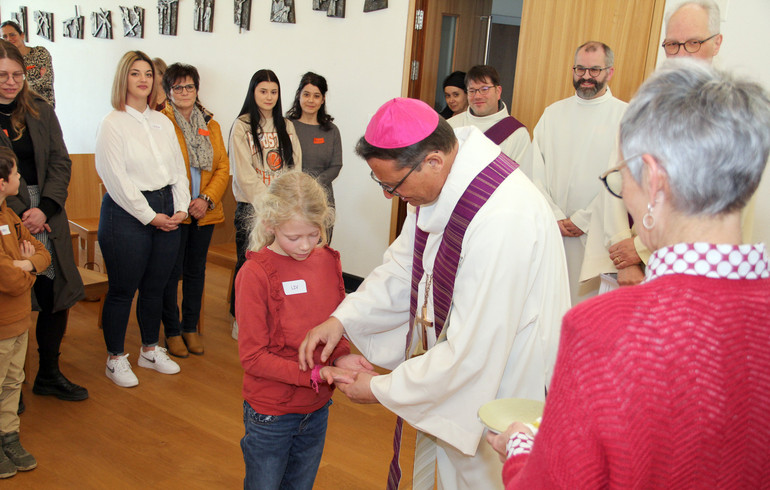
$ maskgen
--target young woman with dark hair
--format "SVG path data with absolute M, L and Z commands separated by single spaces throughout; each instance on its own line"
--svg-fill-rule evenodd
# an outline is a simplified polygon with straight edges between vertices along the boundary
M 333 180 L 338 176 L 342 166 L 342 147 L 339 129 L 332 123 L 333 119 L 326 111 L 326 95 L 328 88 L 326 80 L 323 76 L 308 71 L 302 78 L 296 93 L 293 105 L 286 116 L 293 121 L 303 153 L 303 171 L 316 178 L 326 191 L 330 206 L 335 206 L 332 184 Z M 333 225 L 327 229 L 328 242 L 332 239 Z
M 228 150 L 233 180 L 233 193 L 237 203 L 234 220 L 236 232 L 236 243 L 237 255 L 236 274 L 244 262 L 249 232 L 249 225 L 254 212 L 253 204 L 258 196 L 263 194 L 274 178 L 291 169 L 302 169 L 301 147 L 292 122 L 284 119 L 280 97 L 280 85 L 277 77 L 272 70 L 263 69 L 256 72 L 251 78 L 245 99 L 238 117 L 235 121 L 231 130 Z M 231 315 L 235 313 L 235 297 L 231 301 Z M 237 337 L 237 324 L 233 323 L 233 336 Z

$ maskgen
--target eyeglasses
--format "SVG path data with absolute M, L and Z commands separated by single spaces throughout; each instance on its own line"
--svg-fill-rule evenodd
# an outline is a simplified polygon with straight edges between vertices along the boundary
M 476 93 L 478 93 L 483 96 L 485 96 L 488 94 L 489 90 L 495 87 L 494 85 L 489 85 L 491 86 L 484 86 L 477 89 L 468 89 L 467 92 L 468 96 L 472 97 L 476 95 Z
M 661 44 L 667 55 L 675 55 L 679 52 L 682 45 L 688 53 L 695 53 L 699 51 L 702 44 L 714 38 L 719 34 L 715 34 L 703 40 L 690 39 L 684 42 L 667 41 Z
M 398 183 L 391 187 L 385 184 L 376 178 L 372 170 L 370 173 L 370 177 L 381 187 L 383 191 L 394 196 L 401 197 L 401 195 L 397 193 L 396 189 L 403 184 L 403 183 L 416 168 L 419 167 L 423 160 L 421 160 L 411 167 L 409 171 Z
M 12 74 L 5 72 L 0 72 L 0 84 L 5 83 L 11 78 L 12 78 L 14 82 L 19 83 L 23 82 L 26 78 L 25 74 L 21 72 L 12 73 Z
M 184 91 L 182 90 L 189 92 L 193 92 L 196 88 L 194 84 L 188 84 L 186 85 L 176 85 L 171 87 L 174 93 L 176 94 L 180 94 Z
M 605 67 L 585 67 L 578 65 L 572 66 L 572 68 L 576 76 L 580 77 L 585 76 L 586 70 L 591 78 L 595 78 L 599 76 L 602 71 L 612 68 L 611 66 Z
M 622 168 L 626 166 L 628 161 L 638 156 L 638 155 L 621 161 L 614 167 L 603 173 L 599 178 L 604 184 L 610 194 L 617 198 L 622 198 L 622 179 L 621 172 Z

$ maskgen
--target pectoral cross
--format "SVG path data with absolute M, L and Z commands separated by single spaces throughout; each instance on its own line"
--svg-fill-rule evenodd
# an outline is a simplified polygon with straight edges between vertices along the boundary
M 427 305 L 423 305 L 421 311 L 421 315 L 415 319 L 415 326 L 419 325 L 421 328 L 421 343 L 417 345 L 414 352 L 414 356 L 420 355 L 424 353 L 428 350 L 427 329 L 433 327 L 433 322 L 427 320 Z
M 421 315 L 415 318 L 415 326 L 419 325 L 421 328 L 421 343 L 416 346 L 413 355 L 415 357 L 423 354 L 428 351 L 427 330 L 429 328 L 433 328 L 433 322 L 427 320 L 427 305 L 431 283 L 432 283 L 432 274 L 428 274 L 426 283 L 424 304 L 421 309 Z

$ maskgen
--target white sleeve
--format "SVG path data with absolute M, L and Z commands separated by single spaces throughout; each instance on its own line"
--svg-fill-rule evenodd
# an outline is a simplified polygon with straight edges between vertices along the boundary
M 143 194 L 126 173 L 126 151 L 124 147 L 127 141 L 121 136 L 122 129 L 108 117 L 102 121 L 98 131 L 95 149 L 95 165 L 97 172 L 104 184 L 106 189 L 113 201 L 143 224 L 148 224 L 156 217 L 156 212 L 151 208 Z

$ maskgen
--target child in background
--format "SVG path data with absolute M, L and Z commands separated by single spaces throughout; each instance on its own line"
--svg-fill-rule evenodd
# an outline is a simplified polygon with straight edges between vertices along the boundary
M 298 348 L 310 329 L 326 320 L 345 296 L 339 254 L 326 245 L 326 231 L 333 221 L 333 210 L 329 207 L 324 189 L 309 175 L 294 171 L 277 177 L 258 201 L 246 259 L 236 279 L 236 319 L 240 327 L 239 354 L 245 372 L 243 384 L 245 434 L 241 441 L 246 469 L 244 488 L 264 490 L 284 488 L 311 490 L 321 460 L 334 381 L 353 382 L 357 371 L 373 369 L 363 357 L 350 354 L 347 339 L 341 340 L 325 365 L 320 363 L 320 347 L 315 356 L 316 368 L 312 371 L 299 371 Z
M 0 147 L 0 306 L 0 385 L 0 443 L 2 447 L 0 454 L 0 478 L 7 478 L 15 475 L 17 471 L 33 470 L 37 465 L 35 458 L 22 447 L 19 440 L 20 421 L 17 413 L 24 374 L 24 367 L 28 338 L 28 331 L 31 324 L 31 289 L 35 281 L 35 272 L 45 270 L 52 260 L 42 243 L 32 237 L 17 215 L 5 204 L 6 197 L 16 195 L 19 189 L 20 179 L 15 154 L 7 147 Z

